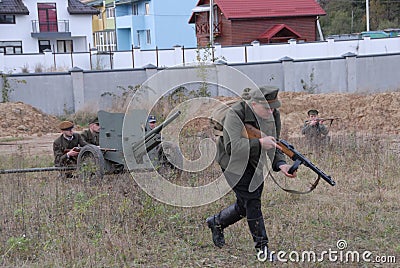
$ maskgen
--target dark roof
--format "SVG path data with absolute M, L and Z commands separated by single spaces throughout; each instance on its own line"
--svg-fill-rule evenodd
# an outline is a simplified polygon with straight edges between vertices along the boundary
M 0 14 L 4 14 L 17 15 L 19 14 L 24 15 L 29 15 L 29 11 L 25 5 L 23 4 L 22 0 L 2 0 L 0 3 Z
M 99 10 L 95 8 L 83 3 L 78 0 L 68 0 L 68 7 L 67 9 L 70 14 L 90 14 L 94 15 L 99 14 Z
M 315 0 L 292 0 L 288 1 L 276 0 L 245 0 L 247 1 L 239 0 L 214 0 L 214 3 L 221 9 L 226 19 L 238 19 L 257 18 L 280 17 L 307 16 L 311 16 L 326 15 L 325 11 L 321 7 Z M 196 6 L 204 5 L 205 1 L 203 0 L 199 0 Z M 190 22 L 194 22 L 191 17 Z

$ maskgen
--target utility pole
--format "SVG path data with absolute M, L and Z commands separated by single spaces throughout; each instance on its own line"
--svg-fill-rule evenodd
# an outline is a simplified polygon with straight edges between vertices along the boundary
M 320 41 L 324 41 L 324 38 L 320 24 L 319 17 L 320 16 L 317 16 L 317 20 L 316 20 L 318 32 L 319 32 L 320 40 Z
M 369 0 L 366 0 L 366 27 L 367 27 L 366 31 L 370 31 L 369 18 Z
M 213 47 L 214 41 L 214 24 L 213 11 L 214 1 L 212 0 L 210 0 L 210 4 L 209 19 L 209 31 L 210 35 L 209 39 L 210 46 Z

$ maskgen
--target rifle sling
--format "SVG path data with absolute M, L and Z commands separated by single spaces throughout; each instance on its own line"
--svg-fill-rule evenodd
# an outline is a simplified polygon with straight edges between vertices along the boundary
M 283 188 L 276 180 L 273 176 L 271 172 L 272 171 L 269 171 L 267 176 L 270 176 L 273 181 L 278 187 L 284 191 L 289 192 L 287 193 L 298 194 L 307 194 L 311 192 L 315 189 L 319 182 L 320 178 L 319 174 L 318 177 L 315 181 L 316 182 L 312 183 L 310 189 L 307 191 L 303 191 L 305 192 L 289 189 Z

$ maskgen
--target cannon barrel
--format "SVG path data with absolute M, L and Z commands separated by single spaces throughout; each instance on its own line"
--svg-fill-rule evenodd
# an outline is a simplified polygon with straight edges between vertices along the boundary
M 149 141 L 152 137 L 154 135 L 160 133 L 163 128 L 169 124 L 179 116 L 181 112 L 179 111 L 178 111 L 173 114 L 173 115 L 168 118 L 160 125 L 156 127 L 147 133 L 145 135 L 145 140 L 144 138 L 145 143 Z
M 4 174 L 23 173 L 39 172 L 52 171 L 61 171 L 74 170 L 77 168 L 75 167 L 69 166 L 71 167 L 53 167 L 35 168 L 16 169 L 0 169 L 0 174 Z
M 156 134 L 160 133 L 163 128 L 169 124 L 178 117 L 181 113 L 182 112 L 178 111 L 168 118 L 160 125 L 156 127 L 150 131 L 145 134 L 144 138 L 134 143 L 134 145 L 132 147 L 133 151 L 137 151 L 140 147 L 147 144 Z M 152 149 L 151 147 L 150 151 Z
M 154 148 L 159 144 L 161 143 L 161 141 L 158 136 L 162 129 L 169 124 L 178 117 L 181 113 L 179 110 L 172 115 L 168 118 L 161 124 L 145 134 L 145 136 L 137 142 L 136 142 L 132 145 L 132 149 L 134 153 L 134 156 L 138 163 L 142 163 L 142 158 L 145 153 L 150 151 Z

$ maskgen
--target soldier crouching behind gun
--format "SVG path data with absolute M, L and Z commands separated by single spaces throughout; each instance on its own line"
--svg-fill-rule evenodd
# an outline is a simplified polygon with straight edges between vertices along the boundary
M 323 123 L 324 123 L 324 121 L 318 117 L 319 112 L 314 109 L 312 109 L 307 112 L 309 119 L 305 121 L 305 122 L 302 128 L 301 132 L 309 143 L 309 145 L 320 145 L 325 142 L 328 142 L 329 140 L 328 134 L 329 130 Z
M 72 150 L 75 147 L 82 147 L 88 144 L 88 143 L 84 141 L 80 134 L 73 132 L 74 124 L 69 121 L 64 121 L 60 123 L 59 128 L 62 134 L 53 142 L 53 151 L 55 160 L 54 161 L 55 166 L 67 166 L 76 165 L 79 152 Z M 65 172 L 66 177 L 72 177 L 72 172 Z
M 90 121 L 89 124 L 89 128 L 85 130 L 81 133 L 82 138 L 88 143 L 91 144 L 98 146 L 99 146 L 99 136 L 100 126 L 98 118 L 96 116 L 96 118 Z
M 266 153 L 271 160 L 273 171 L 281 171 L 286 177 L 295 178 L 296 174 L 289 174 L 288 171 L 291 166 L 285 163 L 284 156 L 276 142 L 279 137 L 281 123 L 278 109 L 281 104 L 278 98 L 278 89 L 270 87 L 261 87 L 260 90 L 256 89 L 244 92 L 243 101 L 234 104 L 226 114 L 223 126 L 223 135 L 217 140 L 217 160 L 228 183 L 232 188 L 236 196 L 236 202 L 218 213 L 206 219 L 208 226 L 211 230 L 214 244 L 218 247 L 223 247 L 225 243 L 223 230 L 243 218 L 247 218 L 248 227 L 255 243 L 256 254 L 273 262 L 274 258 L 268 248 L 268 239 L 261 207 L 261 197 L 264 185 L 263 166 L 267 164 Z M 242 132 L 245 124 L 250 124 L 270 136 L 252 139 L 244 138 Z

